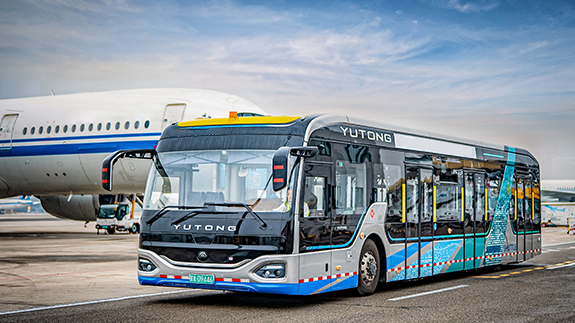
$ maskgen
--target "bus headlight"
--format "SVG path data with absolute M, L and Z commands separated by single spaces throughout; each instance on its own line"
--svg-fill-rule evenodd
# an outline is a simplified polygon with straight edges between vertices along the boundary
M 156 266 L 152 262 L 147 259 L 143 258 L 139 258 L 138 263 L 138 269 L 141 271 L 150 272 L 156 269 Z
M 281 278 L 285 277 L 285 264 L 281 263 L 283 264 L 269 264 L 262 267 L 258 270 L 256 272 L 257 275 L 263 278 Z

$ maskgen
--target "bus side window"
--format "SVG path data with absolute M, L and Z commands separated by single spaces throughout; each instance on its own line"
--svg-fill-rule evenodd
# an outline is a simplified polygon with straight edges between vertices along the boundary
M 339 160 L 336 163 L 336 212 L 338 216 L 342 215 L 361 214 L 365 207 L 366 171 L 365 163 L 357 164 Z
M 434 183 L 436 186 L 436 215 L 437 225 L 434 236 L 450 236 L 463 233 L 463 229 L 462 202 L 463 172 L 462 170 L 446 168 L 435 169 Z
M 305 217 L 322 217 L 326 215 L 325 210 L 326 212 L 326 182 L 327 182 L 325 177 L 306 177 L 305 182 L 304 204 L 302 214 Z
M 372 202 L 387 202 L 387 192 L 385 183 L 384 164 L 374 164 L 373 177 L 374 178 L 372 198 Z

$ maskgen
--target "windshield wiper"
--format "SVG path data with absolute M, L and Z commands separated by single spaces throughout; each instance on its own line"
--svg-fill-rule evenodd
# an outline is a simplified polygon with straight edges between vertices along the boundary
M 264 230 L 267 228 L 267 223 L 258 215 L 254 212 L 252 210 L 247 204 L 243 203 L 205 203 L 205 205 L 211 206 L 215 206 L 236 207 L 244 207 L 247 211 L 249 213 L 253 216 L 260 225 L 260 228 Z
M 149 220 L 145 223 L 149 226 L 159 219 L 164 215 L 171 209 L 187 210 L 190 209 L 201 209 L 205 207 L 203 206 L 166 206 L 163 208 L 157 213 Z
M 204 203 L 204 207 L 197 207 L 198 211 L 193 211 L 188 213 L 179 219 L 171 223 L 171 225 L 176 225 L 189 219 L 199 214 L 232 214 L 236 212 L 226 212 L 216 211 L 215 206 L 217 206 L 210 203 Z

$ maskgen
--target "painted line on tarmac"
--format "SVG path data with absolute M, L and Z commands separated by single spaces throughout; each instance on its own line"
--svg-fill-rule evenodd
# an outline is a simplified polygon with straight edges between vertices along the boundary
M 468 287 L 468 285 L 458 285 L 460 286 L 456 286 L 442 289 L 433 291 L 416 294 L 400 297 L 389 299 L 387 300 L 390 301 L 397 301 L 405 299 L 411 298 L 428 295 L 457 289 L 461 288 Z
M 572 242 L 568 242 L 558 243 L 554 244 L 542 245 L 542 247 L 547 247 L 561 245 L 567 244 L 571 244 L 575 243 L 575 241 L 570 241 Z
M 114 298 L 97 300 L 55 305 L 47 306 L 25 309 L 8 311 L 0 312 L 0 316 L 4 315 L 17 314 L 31 312 L 64 308 L 71 307 L 104 303 L 120 301 L 133 299 L 167 295 L 176 294 L 195 291 L 197 292 L 199 290 L 179 290 L 175 291 L 171 291 L 158 293 L 138 295 L 129 296 Z
M 550 270 L 555 269 L 568 267 L 575 266 L 575 263 L 570 263 L 572 264 L 568 264 L 556 266 L 545 268 L 548 270 Z
M 79 272 L 72 272 L 58 273 L 41 275 L 27 276 L 19 276 L 3 278 L 0 278 L 0 281 L 7 280 L 29 279 L 45 277 L 60 276 L 70 275 L 81 274 L 97 273 L 106 272 L 120 271 L 124 271 L 127 269 L 112 269 L 108 270 L 91 271 Z

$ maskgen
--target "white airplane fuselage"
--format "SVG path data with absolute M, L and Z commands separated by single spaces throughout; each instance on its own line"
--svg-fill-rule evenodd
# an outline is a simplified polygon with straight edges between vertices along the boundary
M 49 196 L 87 194 L 110 194 L 101 187 L 101 164 L 103 159 L 114 151 L 126 149 L 151 149 L 155 147 L 163 129 L 168 125 L 176 121 L 201 117 L 225 117 L 232 111 L 264 114 L 262 110 L 251 102 L 233 95 L 220 92 L 194 89 L 142 89 L 60 95 L 18 99 L 0 100 L 0 181 L 0 197 L 24 195 Z M 143 193 L 150 164 L 149 160 L 126 159 L 119 162 L 115 169 L 113 194 Z

